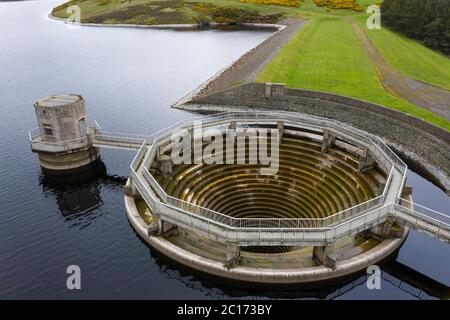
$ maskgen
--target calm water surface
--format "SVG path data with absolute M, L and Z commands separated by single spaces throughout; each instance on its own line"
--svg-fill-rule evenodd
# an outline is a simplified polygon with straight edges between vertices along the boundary
M 188 271 L 158 257 L 136 236 L 125 215 L 122 190 L 133 154 L 119 151 L 102 150 L 101 155 L 108 172 L 96 178 L 78 181 L 54 180 L 42 173 L 36 155 L 31 153 L 27 135 L 28 130 L 36 126 L 33 104 L 35 100 L 51 94 L 70 92 L 82 94 L 86 98 L 89 118 L 98 120 L 104 130 L 149 134 L 175 121 L 190 116 L 185 112 L 169 109 L 171 104 L 267 37 L 267 31 L 203 31 L 199 32 L 105 28 L 72 28 L 47 18 L 49 9 L 63 0 L 23 2 L 0 2 L 0 173 L 2 180 L 0 191 L 0 298 L 181 298 L 259 298 L 270 297 L 299 298 L 306 297 L 415 299 L 410 290 L 399 289 L 395 281 L 382 280 L 382 290 L 368 291 L 362 277 L 353 283 L 322 291 L 305 292 L 300 288 L 294 292 L 245 291 L 191 275 Z M 446 285 L 450 285 L 450 246 L 416 232 L 411 232 L 398 257 L 398 261 Z M 415 201 L 448 213 L 450 201 L 444 193 L 411 171 L 408 182 L 414 186 Z M 66 290 L 66 267 L 73 263 L 82 268 L 82 291 Z

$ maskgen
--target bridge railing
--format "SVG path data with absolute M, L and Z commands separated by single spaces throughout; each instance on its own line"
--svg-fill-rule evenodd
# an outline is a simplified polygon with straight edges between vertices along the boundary
M 191 207 L 186 210 L 160 202 L 152 195 L 146 187 L 138 174 L 132 172 L 132 178 L 138 190 L 146 201 L 150 202 L 149 208 L 160 214 L 168 220 L 175 224 L 187 227 L 194 227 L 198 230 L 216 236 L 220 239 L 227 241 L 239 241 L 242 243 L 258 243 L 262 241 L 266 243 L 301 242 L 318 242 L 329 241 L 348 233 L 353 232 L 354 228 L 363 227 L 369 220 L 381 219 L 388 214 L 390 206 L 375 209 L 363 215 L 329 228 L 311 228 L 310 226 L 302 228 L 288 228 L 285 226 L 280 226 L 275 228 L 245 227 L 238 227 L 229 225 L 226 221 L 220 222 L 218 220 L 205 217 L 192 212 Z M 225 216 L 224 219 L 230 219 L 230 217 Z
M 144 177 L 149 184 L 155 191 L 156 194 L 167 204 L 193 214 L 216 222 L 230 227 L 247 229 L 251 228 L 262 229 L 280 229 L 319 228 L 327 228 L 342 222 L 363 213 L 377 205 L 383 204 L 381 196 L 370 200 L 364 203 L 342 211 L 324 218 L 237 218 L 194 204 L 166 195 L 160 186 L 150 174 L 144 170 Z
M 93 134 L 99 133 L 101 130 L 101 128 L 97 121 L 93 120 L 88 120 L 88 133 Z
M 450 216 L 432 209 L 410 201 L 405 199 L 401 199 L 398 205 L 398 207 L 402 207 L 408 210 L 413 211 L 417 213 L 434 219 L 442 222 L 448 225 L 450 225 Z
M 411 227 L 431 233 L 436 236 L 450 242 L 450 216 L 431 209 L 403 199 L 401 199 L 401 203 L 395 205 L 395 211 L 391 214 L 395 217 L 400 219 Z
M 39 127 L 29 131 L 29 139 L 34 147 L 39 147 L 40 145 L 45 146 L 50 146 L 52 147 L 68 149 L 81 146 L 89 143 L 89 136 L 80 137 L 80 138 L 73 139 L 62 141 L 54 142 L 48 141 L 44 141 L 40 128 Z M 96 121 L 88 121 L 88 127 L 87 125 L 88 135 L 92 132 L 98 132 L 100 129 L 100 127 Z
M 40 137 L 41 136 L 41 132 L 40 128 L 36 128 L 29 131 L 29 140 L 32 141 Z
M 146 141 L 144 141 L 141 146 L 134 158 L 130 166 L 131 170 L 136 173 L 136 172 L 144 159 L 145 155 L 147 151 L 147 145 Z
M 30 141 L 32 145 L 33 148 L 46 147 L 50 147 L 59 149 L 64 150 L 68 150 L 85 146 L 89 144 L 89 137 L 87 136 L 75 139 L 68 140 L 56 142 L 43 141 L 41 135 L 36 135 L 35 133 L 34 137 L 30 132 Z
M 120 143 L 129 144 L 135 144 L 140 145 L 145 141 L 147 140 L 147 137 L 143 135 L 139 135 L 124 133 L 113 132 L 107 131 L 101 131 L 103 132 L 92 135 L 92 138 L 97 141 L 103 141 L 113 143 L 122 144 Z

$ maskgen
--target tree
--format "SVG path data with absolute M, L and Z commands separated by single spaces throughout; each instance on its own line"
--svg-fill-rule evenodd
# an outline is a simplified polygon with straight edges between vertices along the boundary
M 382 7 L 382 20 L 384 24 L 397 31 L 407 36 L 418 40 L 427 46 L 441 51 L 446 54 L 450 54 L 450 0 L 384 0 Z

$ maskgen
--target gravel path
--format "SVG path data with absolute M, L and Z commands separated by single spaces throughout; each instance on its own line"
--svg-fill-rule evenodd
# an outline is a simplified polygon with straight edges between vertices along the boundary
M 368 38 L 362 29 L 353 21 L 352 25 L 366 50 L 374 66 L 383 85 L 387 91 L 405 99 L 411 103 L 428 110 L 450 121 L 450 91 L 433 86 L 410 78 L 392 69 Z
M 290 38 L 306 21 L 289 19 L 280 23 L 286 26 L 281 30 L 277 31 L 260 44 L 242 56 L 235 62 L 202 88 L 195 96 L 201 96 L 246 83 L 251 82 L 255 79 L 260 70 L 272 59 L 284 43 L 286 43 Z

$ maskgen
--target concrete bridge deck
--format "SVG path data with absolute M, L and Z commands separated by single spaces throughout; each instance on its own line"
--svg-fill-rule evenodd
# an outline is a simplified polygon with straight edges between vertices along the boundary
M 131 151 L 135 151 L 139 150 L 143 142 L 147 140 L 145 136 L 114 133 L 106 133 L 102 132 L 91 135 L 91 142 L 94 147 L 114 149 L 118 149 Z

